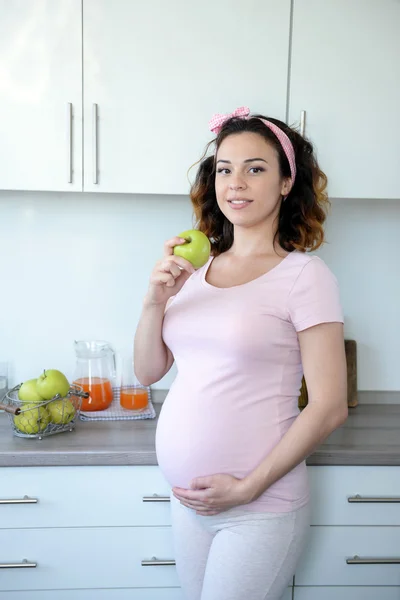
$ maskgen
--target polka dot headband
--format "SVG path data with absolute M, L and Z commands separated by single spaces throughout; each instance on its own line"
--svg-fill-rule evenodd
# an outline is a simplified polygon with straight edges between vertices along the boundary
M 267 120 L 259 118 L 260 122 L 261 121 L 273 132 L 280 142 L 287 158 L 289 163 L 291 173 L 292 187 L 296 176 L 296 170 L 295 155 L 293 146 L 287 135 L 278 126 Z M 247 107 L 241 107 L 236 109 L 233 113 L 225 115 L 219 114 L 214 114 L 209 123 L 210 130 L 217 135 L 221 130 L 226 121 L 232 117 L 236 117 L 245 119 L 250 118 L 250 109 Z

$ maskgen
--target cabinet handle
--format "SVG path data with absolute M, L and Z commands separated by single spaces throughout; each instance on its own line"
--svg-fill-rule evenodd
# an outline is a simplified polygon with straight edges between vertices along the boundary
M 302 110 L 300 116 L 300 133 L 303 137 L 305 135 L 306 121 L 306 111 Z
M 98 104 L 93 103 L 92 112 L 92 142 L 93 164 L 93 183 L 98 185 Z
M 154 496 L 144 496 L 142 499 L 143 502 L 170 502 L 170 497 L 168 496 L 159 496 L 156 494 L 152 495 Z
M 350 565 L 354 565 L 377 564 L 400 564 L 400 558 L 362 558 L 356 555 L 352 558 L 346 559 L 346 563 Z
M 25 559 L 20 563 L 0 563 L 0 569 L 17 568 L 35 568 L 37 567 L 37 563 L 33 562 L 29 562 Z
M 141 563 L 142 566 L 174 566 L 176 565 L 176 561 L 167 559 L 168 560 L 157 559 L 157 558 L 153 556 L 151 560 L 142 560 Z
M 73 146 L 72 141 L 72 117 L 73 119 L 72 110 L 72 103 L 67 103 L 67 139 L 68 137 L 67 162 L 68 167 L 67 174 L 67 182 L 72 184 L 72 174 L 73 170 L 72 161 L 72 151 L 73 153 L 72 146 Z
M 357 494 L 357 495 L 349 497 L 348 498 L 348 502 L 351 503 L 400 503 L 400 497 L 363 497 Z
M 0 504 L 34 504 L 38 503 L 38 499 L 36 498 L 31 498 L 26 495 L 22 498 L 8 499 L 0 499 Z

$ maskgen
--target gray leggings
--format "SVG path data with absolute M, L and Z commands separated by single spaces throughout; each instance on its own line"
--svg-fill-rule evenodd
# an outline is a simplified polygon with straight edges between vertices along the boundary
M 184 506 L 171 494 L 171 510 L 175 557 L 179 580 L 186 600 L 280 600 L 285 592 L 294 574 L 297 562 L 306 543 L 309 531 L 310 519 L 309 505 L 288 513 L 252 513 L 237 507 L 213 516 L 196 515 L 195 511 Z

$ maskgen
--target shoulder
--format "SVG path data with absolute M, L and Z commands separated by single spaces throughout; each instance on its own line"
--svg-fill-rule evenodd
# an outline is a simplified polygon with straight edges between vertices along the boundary
M 290 317 L 295 326 L 297 331 L 301 330 L 319 323 L 336 321 L 343 322 L 343 317 L 338 282 L 335 276 L 325 262 L 320 258 L 314 255 L 305 255 L 299 252 L 295 258 L 296 268 L 295 276 L 291 282 L 291 287 L 288 298 L 288 308 Z
M 292 292 L 300 283 L 313 284 L 324 283 L 327 281 L 331 281 L 337 284 L 337 280 L 335 275 L 324 261 L 324 260 L 315 255 L 301 252 L 295 252 L 291 258 L 292 270 Z

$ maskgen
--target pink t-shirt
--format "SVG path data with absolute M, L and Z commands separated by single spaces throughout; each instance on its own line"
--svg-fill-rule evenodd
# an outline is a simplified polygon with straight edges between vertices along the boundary
M 170 485 L 188 488 L 193 477 L 224 473 L 242 478 L 252 471 L 277 444 L 299 414 L 298 400 L 303 372 L 297 332 L 324 322 L 343 322 L 337 281 L 325 263 L 318 257 L 294 251 L 269 272 L 245 284 L 227 288 L 218 288 L 206 282 L 206 273 L 213 258 L 191 276 L 166 310 L 163 327 L 163 339 L 175 357 L 178 373 L 163 404 L 156 432 L 156 447 L 158 464 Z M 291 511 L 307 503 L 309 495 L 306 465 L 303 461 L 253 502 L 244 506 L 245 510 L 280 512 Z

